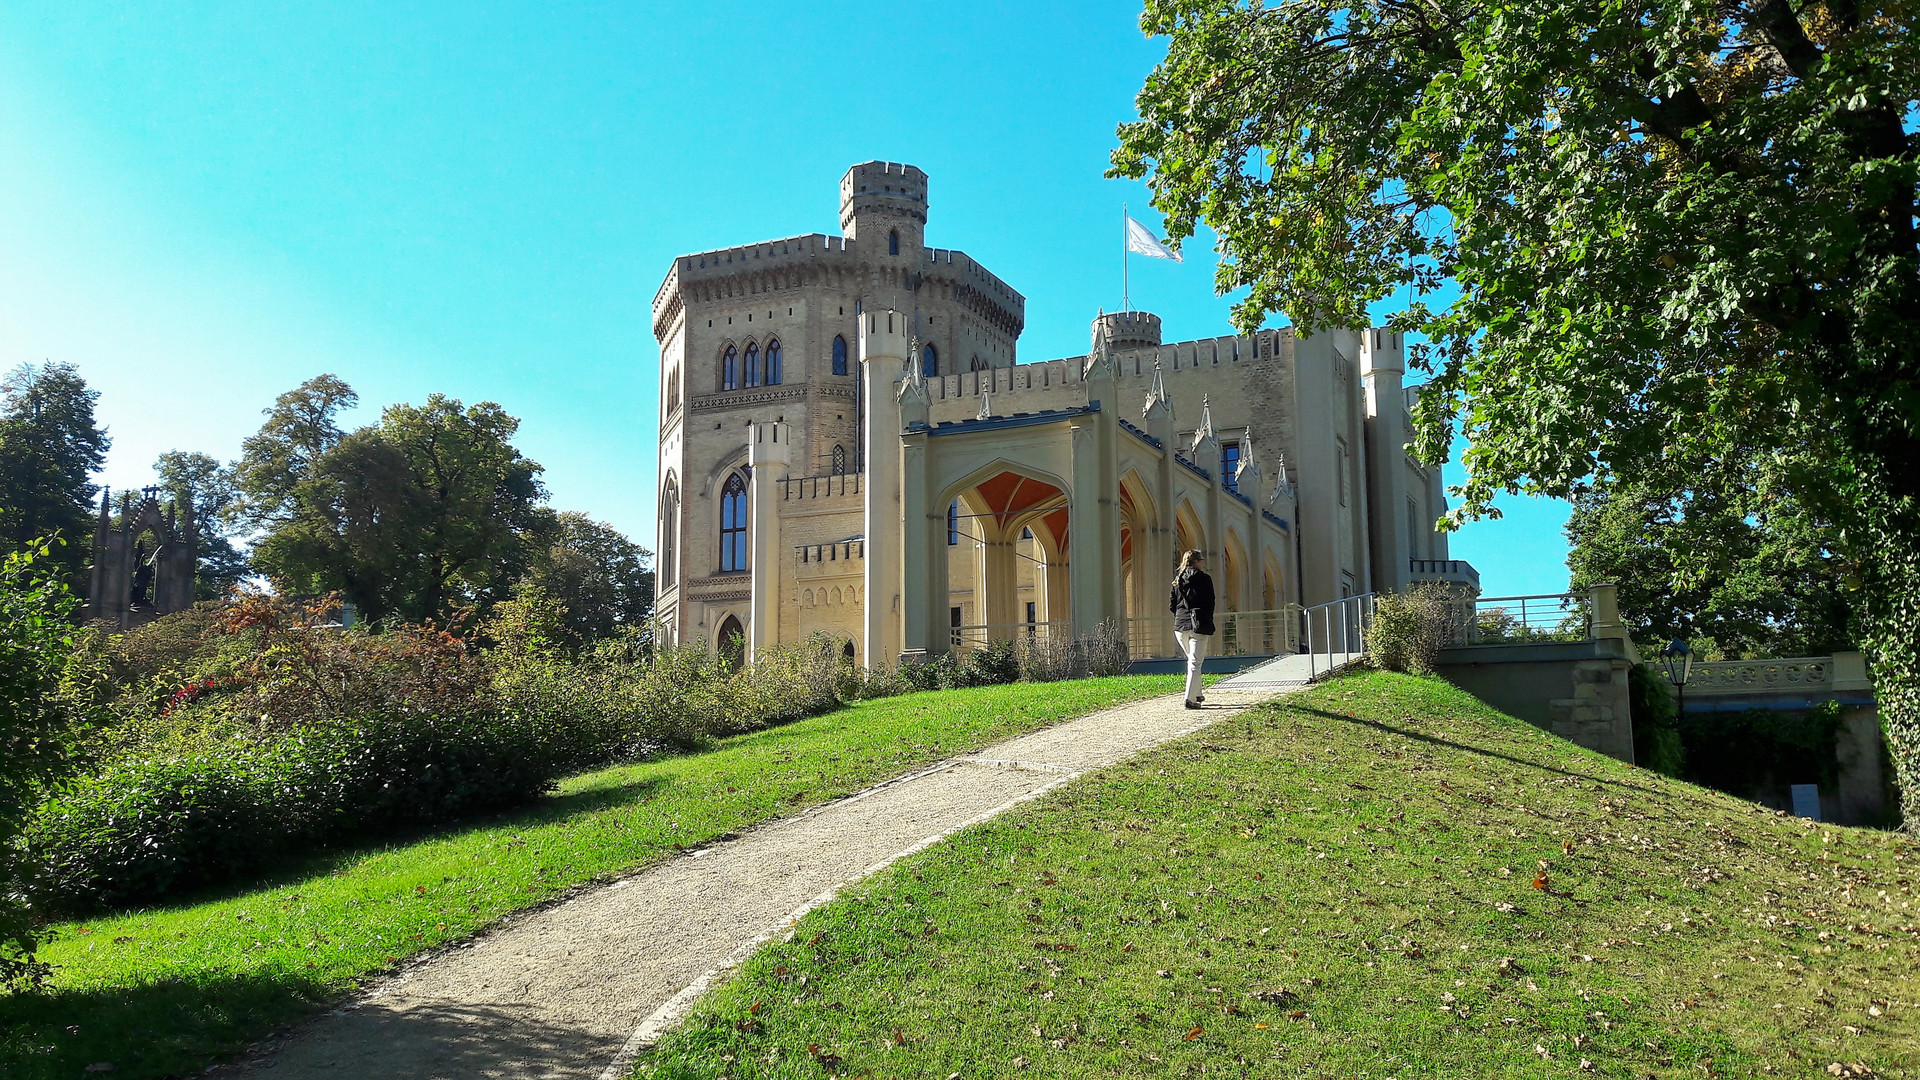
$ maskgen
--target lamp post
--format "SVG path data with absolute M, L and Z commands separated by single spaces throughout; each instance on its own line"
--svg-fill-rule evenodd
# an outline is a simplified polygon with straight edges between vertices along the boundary
M 1688 680 L 1693 659 L 1692 651 L 1683 639 L 1674 639 L 1660 654 L 1665 664 L 1670 682 L 1677 689 L 1678 699 L 1676 711 L 1676 720 L 1684 713 L 1684 688 Z

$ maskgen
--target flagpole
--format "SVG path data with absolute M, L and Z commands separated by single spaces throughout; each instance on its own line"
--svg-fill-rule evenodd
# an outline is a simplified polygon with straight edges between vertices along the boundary
M 1123 200 L 1123 310 L 1130 312 L 1130 284 L 1129 247 L 1126 223 L 1128 219 L 1127 205 Z

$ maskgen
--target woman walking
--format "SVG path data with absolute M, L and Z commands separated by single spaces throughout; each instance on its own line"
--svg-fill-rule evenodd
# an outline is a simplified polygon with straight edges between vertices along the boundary
M 1170 609 L 1173 614 L 1176 641 L 1187 662 L 1185 706 L 1190 709 L 1199 709 L 1204 698 L 1201 689 L 1201 672 L 1208 645 L 1208 638 L 1216 632 L 1214 620 L 1215 596 L 1212 580 L 1204 570 L 1205 560 L 1203 551 L 1190 549 L 1184 553 L 1170 592 Z

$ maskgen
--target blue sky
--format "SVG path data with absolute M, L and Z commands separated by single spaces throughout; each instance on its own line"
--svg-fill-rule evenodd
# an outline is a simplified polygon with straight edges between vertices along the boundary
M 104 479 L 117 487 L 149 483 L 154 456 L 177 447 L 233 458 L 275 395 L 320 372 L 336 372 L 362 394 L 361 423 L 385 404 L 445 394 L 496 401 L 523 420 L 519 445 L 544 466 L 555 506 L 586 511 L 651 542 L 657 353 L 647 329 L 650 300 L 675 254 L 807 232 L 837 232 L 837 180 L 850 163 L 877 158 L 915 163 L 931 174 L 930 244 L 967 250 L 1028 297 L 1024 359 L 1081 353 L 1093 314 L 1120 306 L 1120 204 L 1157 229 L 1143 186 L 1101 178 L 1108 150 L 1161 46 L 1140 34 L 1133 3 L 535 5 L 382 3 L 378 5 L 25 5 L 0 0 L 0 363 L 72 361 L 102 394 L 101 415 L 116 443 Z M 1470 525 L 1454 538 L 1454 556 L 1474 560 L 1489 594 L 1564 589 L 1564 504 L 1514 498 L 1503 520 Z M 1204 234 L 1186 264 L 1133 260 L 1133 304 L 1162 314 L 1169 340 L 1225 333 L 1230 298 L 1215 297 Z

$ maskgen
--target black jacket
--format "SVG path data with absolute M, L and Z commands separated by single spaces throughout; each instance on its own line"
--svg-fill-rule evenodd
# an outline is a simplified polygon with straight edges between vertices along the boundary
M 1191 568 L 1182 572 L 1172 585 L 1169 601 L 1170 610 L 1175 616 L 1175 629 L 1209 636 L 1217 632 L 1214 620 L 1215 596 L 1212 580 L 1204 571 Z

